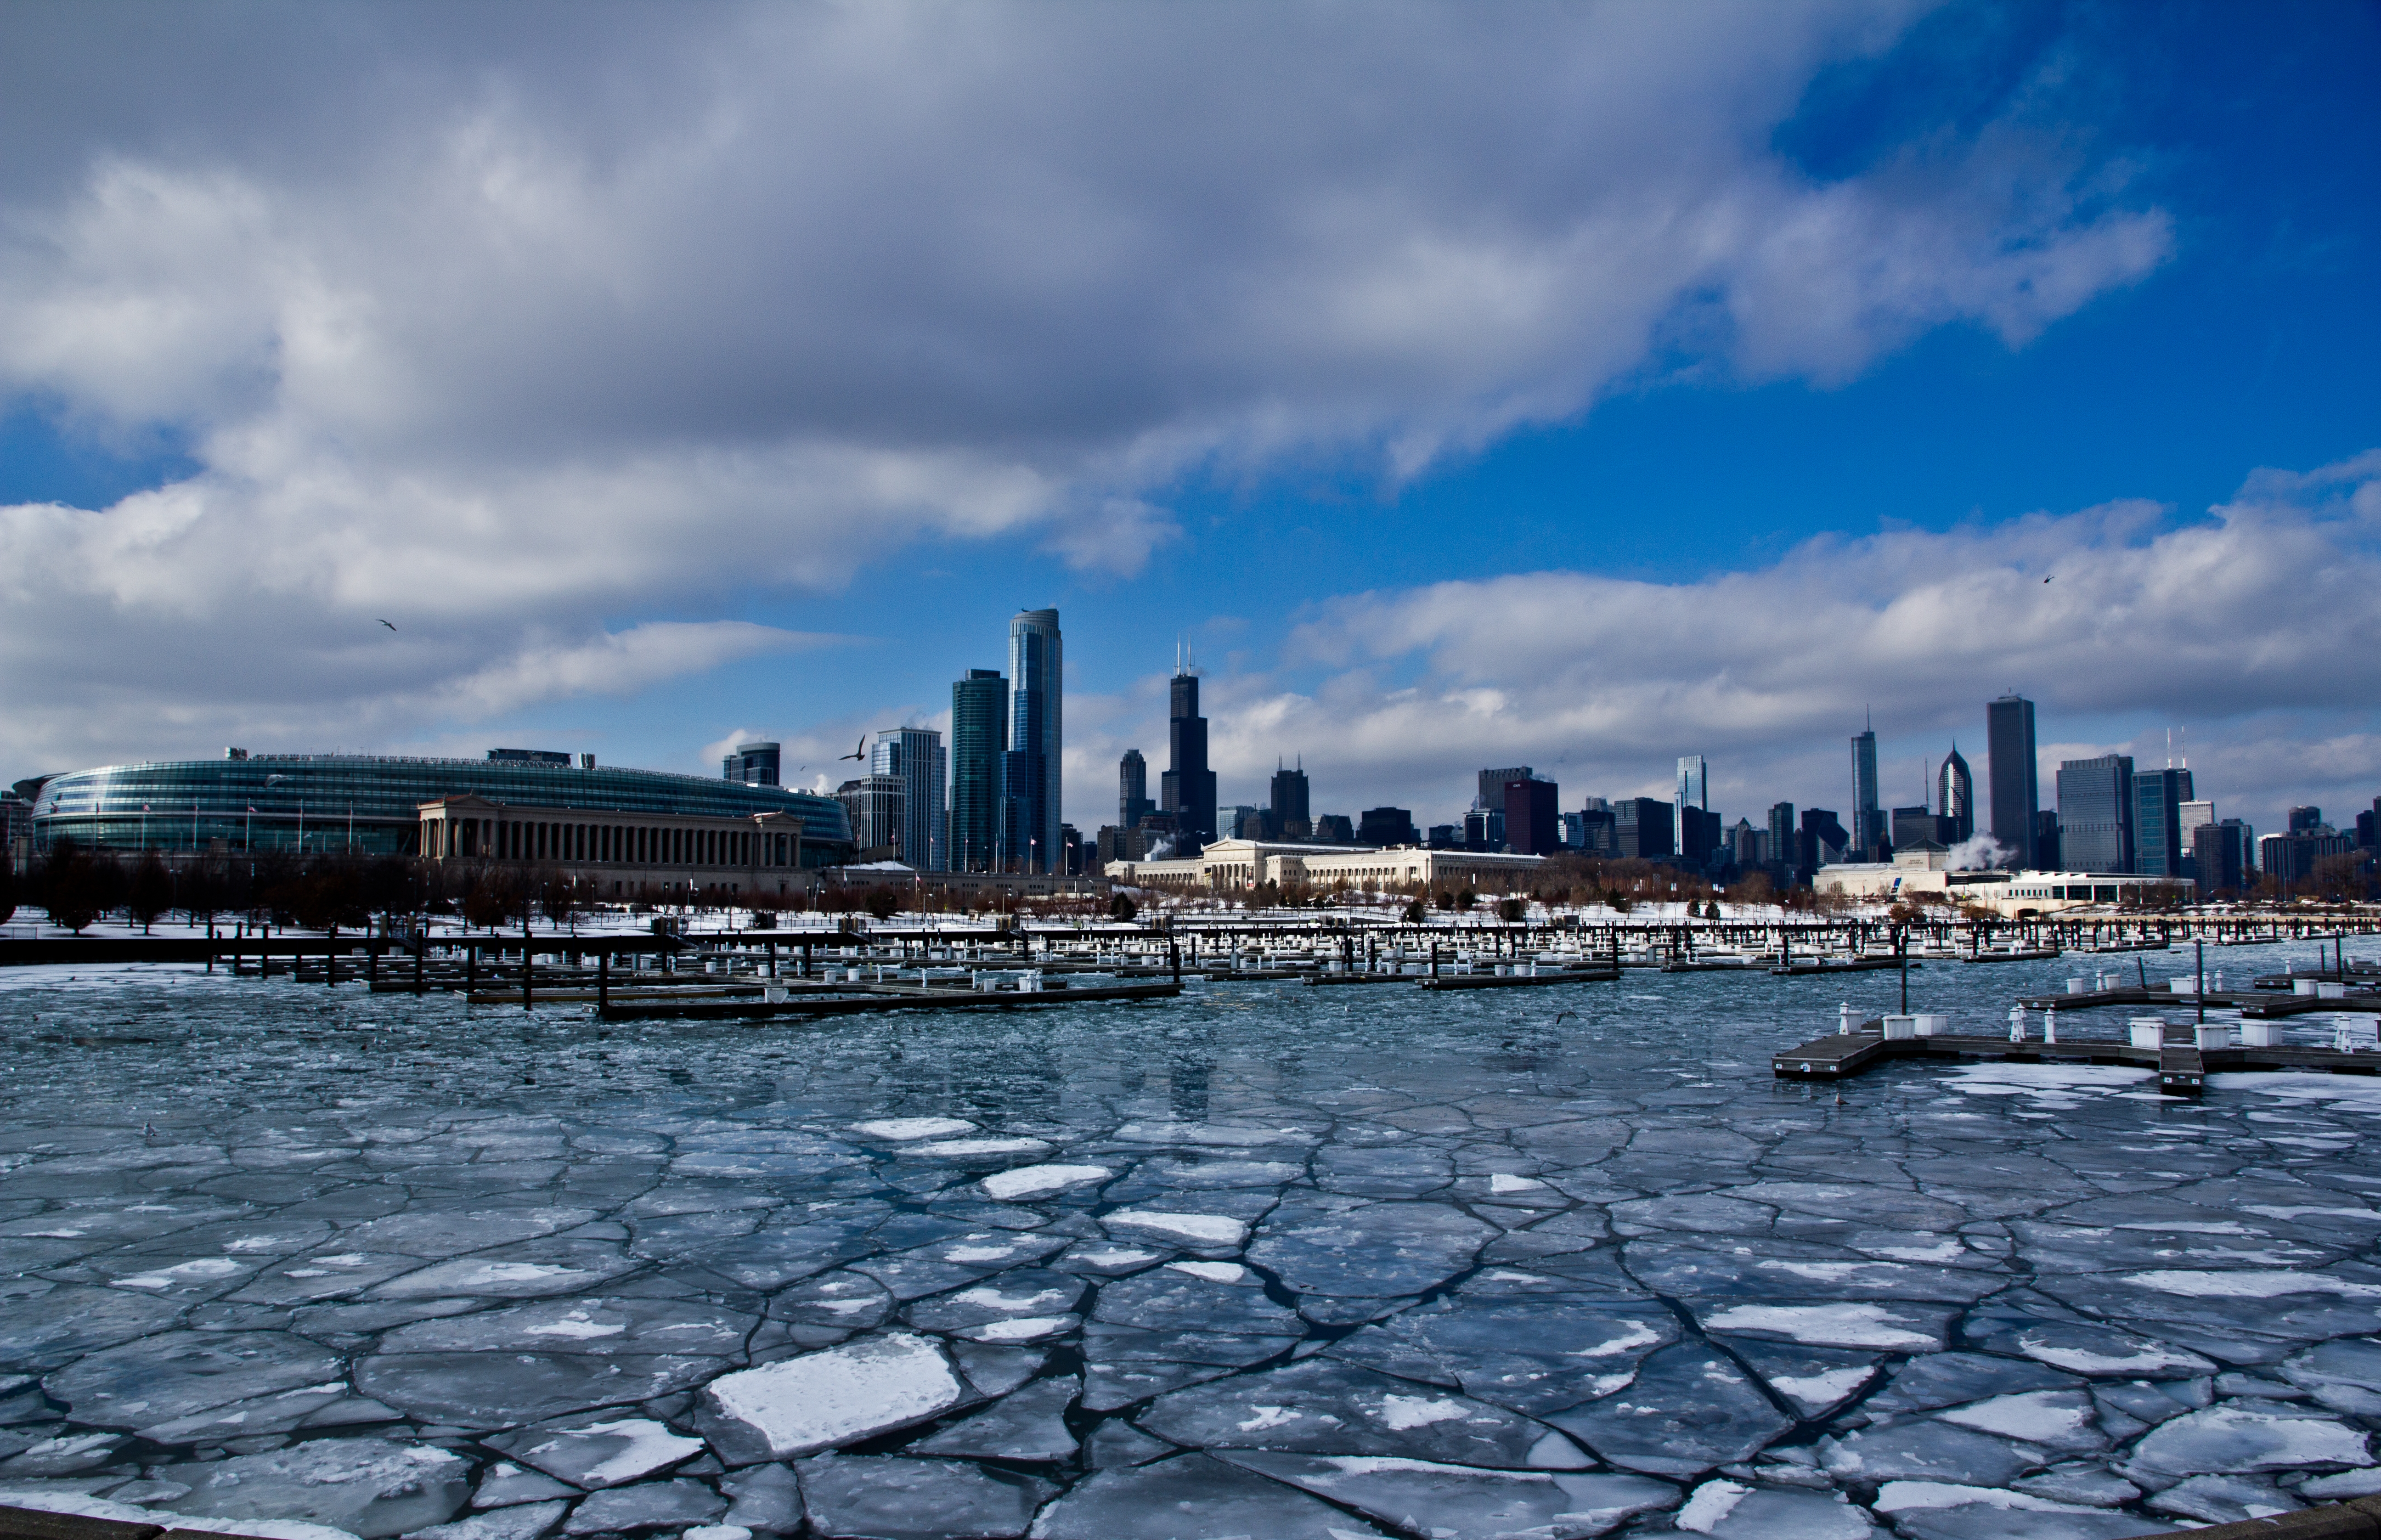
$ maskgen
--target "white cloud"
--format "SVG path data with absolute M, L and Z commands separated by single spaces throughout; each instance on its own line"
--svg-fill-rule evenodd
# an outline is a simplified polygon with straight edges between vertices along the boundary
M 2048 804 L 2056 755 L 2119 750 L 2162 764 L 2163 724 L 2184 723 L 2201 794 L 2265 826 L 2281 805 L 2308 800 L 2351 812 L 2381 791 L 2381 731 L 2340 731 L 2339 712 L 2369 714 L 2381 682 L 2381 554 L 2367 511 L 2381 479 L 2381 454 L 2301 475 L 2263 472 L 2207 518 L 2178 520 L 2138 502 L 1943 532 L 1907 531 L 1807 544 L 1774 566 L 1671 584 L 1554 570 L 1326 600 L 1291 637 L 1280 671 L 1209 679 L 1203 696 L 1227 801 L 1255 795 L 1279 753 L 1305 753 L 1321 808 L 1410 801 L 1430 818 L 1450 817 L 1469 800 L 1471 772 L 1487 764 L 1531 764 L 1562 780 L 1567 806 L 1580 795 L 1666 795 L 1676 755 L 1703 752 L 1729 813 L 1757 813 L 1775 799 L 1840 807 L 1847 799 L 1846 740 L 1871 710 L 1887 744 L 1886 801 L 1916 801 L 1928 756 L 1960 741 L 1980 782 L 1985 772 L 1983 703 L 2013 688 L 2036 701 L 2046 760 L 2041 782 Z M 2077 726 L 2094 730 L 2065 750 L 2054 739 Z
M 2010 107 L 1999 119 L 1844 175 L 1815 177 L 1778 153 L 1774 136 L 1823 68 L 1888 51 L 1919 8 L 1891 0 L 1796 5 L 1562 7 L 975 7 L 752 6 L 160 13 L 140 58 L 114 47 L 105 8 L 10 18 L 28 67 L 0 115 L 0 397 L 38 401 L 93 431 L 181 433 L 201 468 L 189 480 L 102 509 L 0 509 L 0 654 L 38 666 L 74 656 L 128 726 L 180 713 L 193 729 L 255 719 L 254 697 L 338 713 L 360 733 L 410 731 L 431 679 L 493 711 L 581 688 L 588 669 L 701 667 L 702 646 L 651 623 L 714 607 L 722 592 L 828 589 L 922 537 L 1030 542 L 1081 570 L 1134 574 L 1179 534 L 1164 496 L 1189 468 L 1251 476 L 1289 459 L 1349 459 L 1398 477 L 1521 424 L 1569 418 L 1660 353 L 1745 377 L 1841 378 L 1923 327 L 1972 324 L 2016 342 L 2165 259 L 2167 222 Z M 112 727 L 62 720 L 38 690 L 9 727 L 20 756 L 107 742 Z M 355 642 L 352 619 L 400 611 L 397 653 Z M 1520 579 L 1504 598 L 1560 608 L 1560 592 Z M 1709 698 L 1742 713 L 1757 699 L 1716 684 Z M 1382 624 L 1430 628 L 1422 599 Z M 431 633 L 459 643 L 433 663 L 414 649 Z

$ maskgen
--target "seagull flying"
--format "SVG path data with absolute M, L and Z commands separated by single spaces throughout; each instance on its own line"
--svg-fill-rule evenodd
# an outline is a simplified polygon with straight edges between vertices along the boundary
M 2045 576 L 2043 581 L 2046 584 L 2052 581 L 2055 575 Z
M 864 736 L 858 741 L 853 754 L 838 757 L 838 761 L 843 760 L 861 761 L 864 759 L 864 752 L 866 740 Z
M 380 618 L 378 622 L 394 632 L 397 629 L 391 622 L 385 618 Z

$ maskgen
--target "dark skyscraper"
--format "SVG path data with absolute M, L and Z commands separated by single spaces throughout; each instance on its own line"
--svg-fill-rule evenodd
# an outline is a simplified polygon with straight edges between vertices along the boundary
M 1790 869 L 1803 865 L 1796 837 L 1796 809 L 1790 801 L 1773 804 L 1768 813 L 1766 849 L 1770 862 L 1781 863 Z
M 2036 865 L 2039 853 L 2034 849 L 2039 795 L 2033 703 L 2012 693 L 1990 703 L 1987 707 L 1989 833 L 2009 851 L 2009 861 L 2019 866 Z
M 1361 816 L 1355 836 L 1356 843 L 1379 847 L 1412 845 L 1420 844 L 1420 834 L 1413 824 L 1410 810 L 1392 807 L 1379 807 L 1365 811 Z
M 1215 839 L 1216 776 L 1208 764 L 1207 721 L 1199 712 L 1199 677 L 1181 665 L 1170 681 L 1169 734 L 1169 767 L 1161 779 L 1164 810 L 1176 815 L 1183 844 L 1176 853 L 1186 856 L 1196 852 L 1190 847 Z
M 1506 780 L 1502 786 L 1499 802 L 1505 813 L 1505 843 L 1515 854 L 1551 855 L 1560 848 L 1560 822 L 1558 813 L 1557 782 L 1532 776 Z
M 1936 813 L 1943 821 L 1944 842 L 1954 846 L 1972 837 L 1975 832 L 1975 813 L 1973 782 L 1968 764 L 1959 752 L 1955 745 L 1938 771 L 1936 789 Z
M 953 684 L 947 861 L 952 870 L 972 872 L 995 871 L 999 855 L 1000 803 L 1002 760 L 1007 747 L 1007 684 L 995 669 L 970 669 L 966 678 Z
M 1861 861 L 1872 860 L 1879 845 L 1886 841 L 1887 830 L 1880 805 L 1876 741 L 1873 727 L 1867 727 L 1850 739 L 1852 768 L 1852 837 Z
M 2135 871 L 2134 761 L 2129 756 L 2111 754 L 2086 760 L 2063 762 L 2057 775 L 2056 788 L 2062 865 L 2083 873 L 2121 874 Z
M 1614 801 L 1617 841 L 1621 857 L 1651 860 L 1673 854 L 1676 850 L 1675 810 L 1672 803 L 1650 798 L 1631 798 Z
M 1014 776 L 1002 794 L 1016 825 L 1002 837 L 1017 862 L 1040 873 L 1060 870 L 1065 857 L 1060 844 L 1063 737 L 1063 648 L 1056 608 L 1020 612 L 1011 619 L 1009 637 L 1010 691 L 1008 702 L 1009 750 L 1017 758 L 1011 766 Z
M 1126 751 L 1119 762 L 1119 798 L 1118 826 L 1127 829 L 1136 828 L 1142 818 L 1156 811 L 1156 803 L 1147 797 L 1147 781 L 1145 759 L 1138 749 Z
M 2181 804 L 2193 800 L 2192 774 L 2188 769 L 2168 769 L 2138 773 L 2131 777 L 2131 820 L 2136 861 L 2132 866 L 2114 869 L 2134 871 L 2145 875 L 2179 879 L 2183 874 L 2181 859 L 2192 851 L 2185 844 L 2180 825 Z M 2072 841 L 2064 844 L 2072 861 Z
M 724 779 L 742 784 L 773 787 L 780 784 L 781 747 L 775 740 L 741 743 L 723 761 Z
M 1296 769 L 1277 768 L 1271 780 L 1269 814 L 1271 829 L 1276 837 L 1288 840 L 1306 839 L 1312 833 L 1309 778 L 1302 768 L 1302 758 Z

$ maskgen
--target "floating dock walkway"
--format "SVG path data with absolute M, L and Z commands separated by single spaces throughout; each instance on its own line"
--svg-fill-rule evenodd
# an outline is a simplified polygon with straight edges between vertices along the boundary
M 2057 1042 L 1951 1034 L 1886 1038 L 1882 1020 L 1872 1020 L 1851 1033 L 1830 1034 L 1773 1056 L 1773 1074 L 1781 1079 L 1841 1082 L 1888 1061 L 1914 1059 L 1935 1061 L 1984 1060 L 2023 1063 L 2125 1065 L 2156 1069 L 2163 1093 L 2179 1095 L 2199 1095 L 2207 1072 L 2282 1070 L 2381 1075 L 2381 1051 L 2352 1052 L 2297 1046 L 2202 1046 L 2194 1026 L 2165 1023 L 2162 1045 L 2154 1048 L 2109 1039 L 2071 1039 Z

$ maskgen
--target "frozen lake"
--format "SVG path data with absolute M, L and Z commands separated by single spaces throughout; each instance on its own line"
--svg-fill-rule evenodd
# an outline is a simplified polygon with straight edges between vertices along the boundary
M 578 1007 L 520 1011 L 165 969 L 14 971 L 0 986 L 0 1501 L 193 1516 L 216 1530 L 473 1540 L 685 1531 L 893 1537 L 1561 1536 L 1681 1530 L 1721 1536 L 2120 1536 L 2381 1490 L 2368 1437 L 2381 1416 L 2380 1080 L 2214 1076 L 2203 1103 L 2168 1101 L 2133 1069 L 1899 1066 L 1835 1087 L 1774 1082 L 1768 1054 L 1893 1002 L 1891 975 L 1787 981 L 1631 972 L 1620 984 L 1438 996 L 1396 986 L 1198 985 L 1175 1004 L 838 1020 L 824 1026 L 594 1025 Z M 1930 968 L 1913 975 L 1913 1005 L 1999 1032 L 2010 999 L 2118 959 Z M 2062 1037 L 2121 1034 L 2122 1010 L 2062 1021 Z M 2235 981 L 2284 961 L 2272 948 L 2221 954 Z

